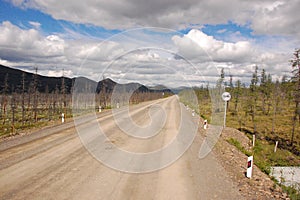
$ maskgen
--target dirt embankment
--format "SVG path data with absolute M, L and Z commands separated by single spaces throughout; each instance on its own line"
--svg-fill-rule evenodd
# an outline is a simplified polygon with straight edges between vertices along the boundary
M 272 181 L 269 176 L 261 171 L 258 167 L 254 165 L 252 178 L 248 179 L 245 174 L 247 169 L 247 156 L 241 152 L 234 146 L 227 142 L 228 139 L 232 138 L 238 141 L 247 150 L 251 149 L 252 144 L 248 137 L 243 133 L 235 129 L 226 127 L 223 131 L 214 151 L 215 154 L 220 161 L 230 177 L 232 178 L 234 182 L 238 183 L 238 187 L 242 195 L 247 199 L 289 199 L 286 193 L 283 192 L 281 188 Z M 255 165 L 255 156 L 254 158 L 254 163 Z

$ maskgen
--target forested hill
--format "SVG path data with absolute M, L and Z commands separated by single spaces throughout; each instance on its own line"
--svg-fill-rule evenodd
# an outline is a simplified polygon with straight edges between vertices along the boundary
M 23 85 L 24 85 L 25 92 L 29 92 L 36 86 L 39 92 L 43 93 L 48 92 L 61 91 L 63 87 L 66 93 L 70 93 L 72 89 L 72 86 L 75 82 L 76 79 L 78 82 L 86 84 L 92 87 L 98 93 L 103 90 L 108 93 L 111 93 L 117 84 L 127 91 L 135 90 L 137 92 L 168 92 L 173 93 L 167 89 L 157 90 L 159 89 L 150 89 L 142 84 L 136 83 L 130 83 L 121 85 L 108 78 L 97 82 L 84 77 L 73 78 L 63 77 L 53 77 L 43 76 L 38 74 L 26 72 L 18 69 L 11 68 L 6 66 L 0 65 L 0 90 L 3 94 L 3 92 L 10 93 L 13 91 L 18 92 L 22 91 Z M 61 86 L 64 85 L 64 87 Z
M 47 90 L 47 86 L 49 92 L 53 92 L 57 87 L 57 89 L 61 89 L 62 81 L 63 77 L 49 77 L 23 71 L 18 69 L 14 69 L 6 66 L 0 65 L 0 81 L 1 91 L 5 90 L 5 86 L 7 83 L 7 92 L 10 93 L 13 91 L 18 91 L 22 90 L 22 86 L 24 81 L 25 89 L 27 91 L 29 91 L 31 86 L 32 88 L 34 84 L 35 76 L 36 76 L 37 83 L 37 87 L 39 92 L 44 92 Z M 70 92 L 73 80 L 70 78 L 64 77 L 64 82 L 66 89 L 67 92 Z

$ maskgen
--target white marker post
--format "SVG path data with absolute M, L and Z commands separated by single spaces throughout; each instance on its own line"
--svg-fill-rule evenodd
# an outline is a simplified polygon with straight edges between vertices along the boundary
M 204 120 L 203 128 L 206 130 L 207 128 L 207 120 Z
M 276 153 L 278 144 L 278 141 L 276 141 L 274 149 L 274 153 Z
M 62 113 L 61 116 L 62 123 L 64 123 L 64 113 Z
M 227 107 L 227 103 L 231 98 L 231 96 L 229 92 L 224 92 L 222 95 L 222 99 L 223 99 L 225 103 L 224 118 L 224 129 L 226 126 L 226 117 Z
M 248 157 L 247 168 L 247 173 L 246 174 L 247 178 L 252 178 L 253 164 L 253 156 L 249 156 L 251 157 Z
M 252 145 L 254 148 L 255 144 L 255 135 L 253 135 Z
M 101 114 L 102 110 L 101 106 L 100 105 L 98 108 L 98 110 Z

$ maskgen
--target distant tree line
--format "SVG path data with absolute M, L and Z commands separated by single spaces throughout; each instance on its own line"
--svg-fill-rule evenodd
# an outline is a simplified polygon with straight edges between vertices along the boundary
M 74 89 L 75 79 L 64 78 L 64 76 L 60 77 L 60 82 L 56 82 L 55 88 L 52 80 L 50 89 L 49 85 L 43 81 L 38 73 L 38 69 L 36 67 L 35 72 L 32 76 L 28 77 L 28 73 L 23 72 L 21 80 L 13 77 L 13 85 L 10 79 L 10 73 L 5 73 L 3 84 L 1 85 L 0 98 L 0 137 L 9 134 L 17 134 L 21 131 L 33 127 L 43 126 L 46 124 L 59 120 L 63 112 L 66 119 L 73 117 L 73 105 L 76 106 L 76 102 L 72 102 L 74 99 L 79 101 L 80 111 L 75 114 L 81 113 L 82 114 L 101 109 L 113 108 L 117 104 L 121 106 L 127 104 L 136 104 L 140 102 L 152 100 L 172 95 L 168 92 L 162 97 L 162 92 L 158 91 L 144 90 L 137 90 L 132 92 L 126 102 L 124 96 L 128 96 L 128 92 L 120 93 L 114 102 L 111 97 L 114 85 L 104 80 L 100 85 L 83 77 L 81 88 L 77 91 L 77 99 L 72 97 L 72 93 Z

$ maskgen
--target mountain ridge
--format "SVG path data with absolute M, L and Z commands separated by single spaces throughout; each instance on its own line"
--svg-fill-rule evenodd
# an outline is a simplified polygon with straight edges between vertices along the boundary
M 111 93 L 118 84 L 118 89 L 122 89 L 122 91 L 131 92 L 167 92 L 174 93 L 169 89 L 153 89 L 139 83 L 134 83 L 120 84 L 114 81 L 110 77 L 97 82 L 82 76 L 73 78 L 65 77 L 55 77 L 45 76 L 28 72 L 18 69 L 13 68 L 6 66 L 0 64 L 0 91 L 3 92 L 10 93 L 14 91 L 22 91 L 23 80 L 25 87 L 25 91 L 30 93 L 34 85 L 35 76 L 37 82 L 36 86 L 38 91 L 42 93 L 47 92 L 55 92 L 63 89 L 62 85 L 65 85 L 65 92 L 70 94 L 74 84 L 81 87 L 85 85 L 90 87 L 91 91 L 95 91 L 97 93 L 103 92 L 107 93 Z M 85 90 L 87 88 L 81 88 L 81 90 Z M 7 87 L 4 86 L 7 81 Z M 4 91 L 5 87 L 7 91 Z

